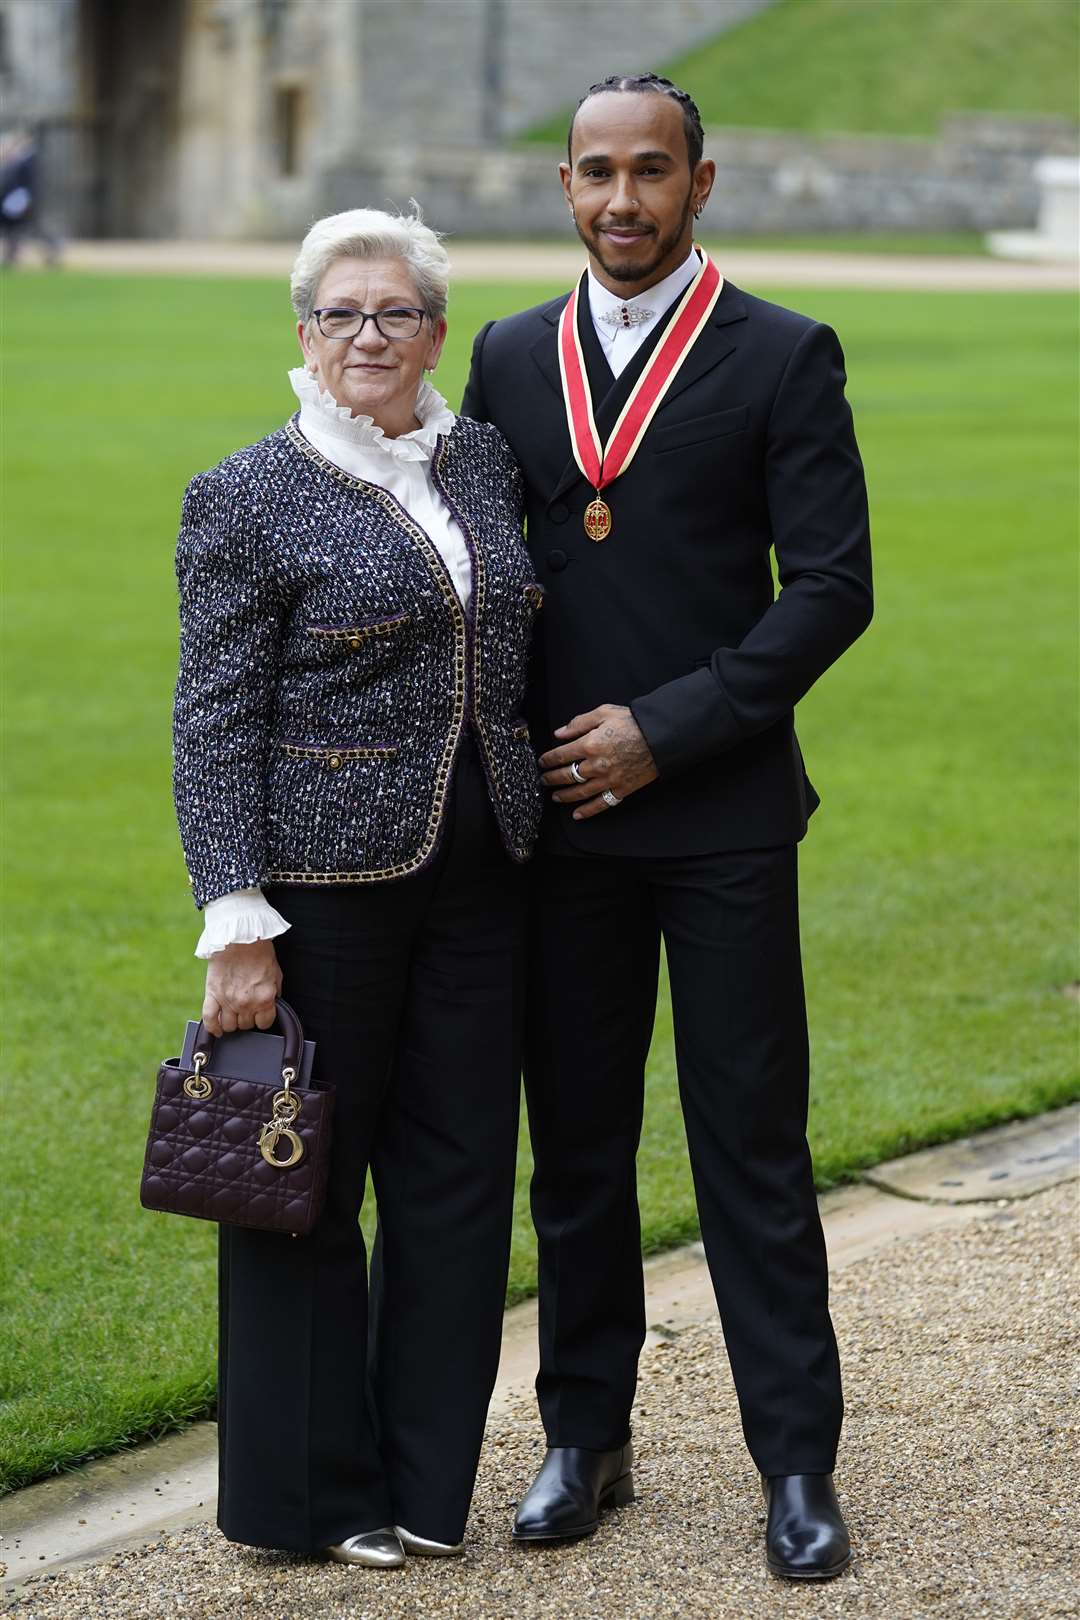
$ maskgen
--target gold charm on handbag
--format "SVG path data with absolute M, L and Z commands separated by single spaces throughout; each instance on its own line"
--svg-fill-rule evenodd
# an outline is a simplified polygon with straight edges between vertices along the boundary
M 262 1127 L 258 1139 L 258 1145 L 262 1156 L 267 1163 L 278 1169 L 286 1169 L 298 1163 L 304 1152 L 304 1145 L 298 1133 L 291 1128 L 300 1110 L 302 1100 L 290 1090 L 291 1073 L 287 1070 L 283 1073 L 285 1089 L 275 1094 L 272 1105 L 272 1118 Z M 289 1156 L 284 1158 L 277 1156 L 278 1143 L 283 1137 L 289 1145 Z

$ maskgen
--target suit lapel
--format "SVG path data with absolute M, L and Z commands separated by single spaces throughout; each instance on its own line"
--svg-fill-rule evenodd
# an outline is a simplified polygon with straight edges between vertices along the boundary
M 562 310 L 569 298 L 568 293 L 542 309 L 540 313 L 547 324 L 540 337 L 531 345 L 530 357 L 562 402 L 562 388 L 558 349 L 558 322 Z
M 734 328 L 747 318 L 746 307 L 740 292 L 725 280 L 710 321 L 703 330 L 673 381 L 660 409 L 659 416 L 669 402 L 694 385 L 730 355 L 738 344 Z

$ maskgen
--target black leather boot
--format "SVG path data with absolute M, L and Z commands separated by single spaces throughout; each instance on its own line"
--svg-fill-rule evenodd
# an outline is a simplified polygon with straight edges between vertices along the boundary
M 795 1474 L 762 1478 L 762 1486 L 768 1509 L 766 1537 L 766 1562 L 771 1573 L 782 1578 L 816 1580 L 833 1579 L 849 1566 L 852 1557 L 847 1529 L 840 1510 L 830 1474 Z
M 517 1509 L 512 1535 L 519 1542 L 573 1539 L 595 1532 L 601 1511 L 633 1502 L 632 1447 L 630 1443 L 613 1451 L 594 1451 L 576 1447 L 551 1447 L 533 1484 Z

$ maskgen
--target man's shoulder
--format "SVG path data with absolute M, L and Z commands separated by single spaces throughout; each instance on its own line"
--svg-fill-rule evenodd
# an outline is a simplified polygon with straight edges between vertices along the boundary
M 794 346 L 807 331 L 819 324 L 813 317 L 757 296 L 725 280 L 717 313 L 721 319 L 726 313 L 734 319 L 747 318 L 754 335 L 789 348 Z M 570 295 L 569 290 L 555 298 L 488 323 L 484 339 L 484 355 L 495 356 L 512 353 L 535 343 L 537 339 L 554 330 Z
M 726 280 L 721 297 L 721 306 L 729 300 L 733 308 L 739 304 L 754 332 L 776 340 L 797 343 L 804 333 L 819 324 L 815 318 L 752 294 Z

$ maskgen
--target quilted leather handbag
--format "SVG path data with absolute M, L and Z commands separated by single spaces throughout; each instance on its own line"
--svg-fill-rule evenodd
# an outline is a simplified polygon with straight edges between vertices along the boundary
M 302 1236 L 313 1228 L 325 1200 L 334 1091 L 309 1084 L 314 1043 L 305 1042 L 300 1021 L 285 1001 L 277 1000 L 277 1023 L 283 1033 L 244 1032 L 213 1038 L 201 1024 L 190 1027 L 184 1050 L 191 1058 L 167 1058 L 159 1068 L 141 1184 L 141 1202 L 146 1208 Z

